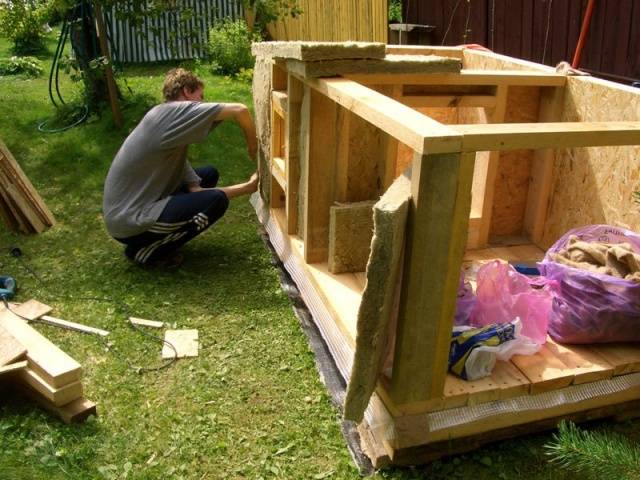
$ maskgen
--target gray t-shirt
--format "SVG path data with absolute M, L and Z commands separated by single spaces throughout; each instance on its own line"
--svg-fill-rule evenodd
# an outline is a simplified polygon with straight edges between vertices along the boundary
M 143 233 L 157 220 L 172 194 L 185 183 L 195 183 L 201 181 L 185 157 L 189 144 L 203 142 L 213 127 L 217 125 L 215 118 L 223 107 L 223 104 L 186 101 L 173 101 L 158 105 L 151 109 L 127 138 L 119 150 L 109 170 L 104 187 L 103 212 L 107 229 L 114 238 L 124 238 Z

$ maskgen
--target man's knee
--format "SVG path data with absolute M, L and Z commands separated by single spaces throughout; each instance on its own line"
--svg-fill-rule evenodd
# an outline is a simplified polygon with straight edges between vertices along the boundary
M 212 188 L 216 186 L 219 179 L 219 172 L 215 167 L 211 166 L 207 166 L 205 167 L 200 167 L 196 169 L 196 172 L 201 179 L 200 185 L 204 188 Z
M 229 200 L 225 193 L 220 190 L 214 189 L 209 192 L 211 197 L 210 199 L 211 203 L 208 209 L 216 218 L 220 218 L 225 213 L 229 206 Z

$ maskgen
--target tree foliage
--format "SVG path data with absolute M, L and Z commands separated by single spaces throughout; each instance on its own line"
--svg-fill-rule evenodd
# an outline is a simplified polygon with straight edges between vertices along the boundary
M 600 479 L 636 479 L 640 477 L 640 451 L 626 439 L 614 433 L 598 433 L 580 429 L 574 423 L 562 421 L 559 426 L 558 431 L 553 437 L 553 442 L 546 446 L 548 454 L 553 462 L 564 468 L 584 474 L 587 478 Z
M 45 32 L 44 27 L 49 15 L 49 3 L 45 0 L 9 0 L 5 1 L 0 1 L 0 34 L 8 39 L 12 42 L 12 50 L 18 55 L 22 55 L 39 52 L 44 49 L 44 40 Z

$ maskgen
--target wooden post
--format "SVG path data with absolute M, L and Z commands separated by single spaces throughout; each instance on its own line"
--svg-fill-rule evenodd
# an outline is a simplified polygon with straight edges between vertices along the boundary
M 534 153 L 524 221 L 524 230 L 534 244 L 541 246 L 550 198 L 553 180 L 553 171 L 556 149 L 537 149 Z M 547 87 L 541 89 L 539 116 L 539 122 L 560 122 L 564 96 L 564 87 Z
M 415 153 L 412 170 L 412 196 L 408 218 L 405 259 L 390 397 L 397 406 L 405 405 L 443 396 L 460 271 L 466 241 L 471 199 L 471 190 L 475 153 L 423 155 Z
M 315 90 L 305 86 L 303 103 L 302 134 L 304 141 L 304 147 L 301 152 L 301 161 L 303 165 L 304 175 L 301 187 L 303 196 L 303 220 L 304 226 L 302 234 L 304 243 L 304 255 L 306 263 L 314 263 L 326 261 L 328 257 L 328 246 L 330 207 L 334 200 L 334 189 L 337 151 L 336 130 L 338 111 L 338 105 L 328 98 Z
M 286 196 L 287 234 L 298 234 L 298 193 L 300 178 L 300 148 L 301 114 L 302 100 L 304 92 L 304 84 L 290 73 L 287 80 L 288 84 L 287 91 L 287 115 L 285 121 L 285 126 Z
M 107 43 L 107 37 L 106 28 L 100 2 L 94 2 L 94 9 L 96 24 L 96 28 L 101 52 L 108 62 L 105 69 L 105 74 L 111 109 L 114 122 L 117 128 L 123 128 L 123 119 L 118 100 L 118 94 L 112 68 L 112 62 Z
M 478 244 L 471 246 L 474 248 L 484 248 L 488 243 L 492 216 L 495 185 L 500 158 L 500 151 L 492 151 L 488 153 L 488 159 L 486 163 L 486 173 L 484 173 L 484 193 L 482 203 L 481 215 L 478 238 Z M 488 119 L 490 123 L 502 123 L 505 117 L 508 92 L 508 86 L 499 84 L 496 88 L 496 105 Z

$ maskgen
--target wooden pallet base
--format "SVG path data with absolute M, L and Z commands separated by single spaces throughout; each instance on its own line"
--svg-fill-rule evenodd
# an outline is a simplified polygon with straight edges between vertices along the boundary
M 613 421 L 623 421 L 633 418 L 640 417 L 640 400 L 634 400 L 614 405 L 610 405 L 524 424 L 511 426 L 462 438 L 441 441 L 429 444 L 395 450 L 390 453 L 385 447 L 383 443 L 374 433 L 365 422 L 359 426 L 358 430 L 361 439 L 363 451 L 368 455 L 375 469 L 384 468 L 393 465 L 407 466 L 427 463 L 448 456 L 462 454 L 492 443 L 508 439 L 555 429 L 561 420 L 566 420 L 579 423 L 600 419 L 609 419 Z

